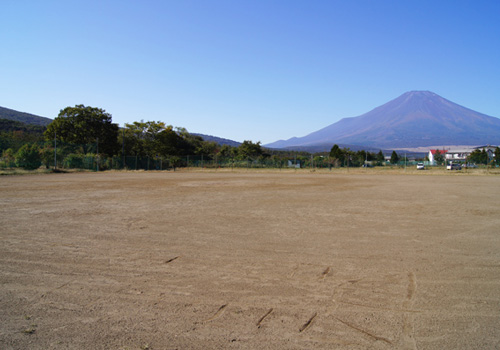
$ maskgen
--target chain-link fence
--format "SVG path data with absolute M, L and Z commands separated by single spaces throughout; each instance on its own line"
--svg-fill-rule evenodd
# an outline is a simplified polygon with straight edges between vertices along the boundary
M 332 159 L 326 155 L 287 155 L 274 153 L 267 157 L 224 157 L 217 155 L 186 155 L 182 156 L 176 155 L 137 155 L 123 154 L 123 150 L 114 156 L 107 156 L 99 153 L 99 144 L 93 144 L 79 145 L 66 143 L 59 141 L 39 143 L 41 165 L 49 169 L 81 169 L 94 171 L 111 170 L 174 170 L 178 168 L 263 168 L 281 169 L 288 168 L 316 168 L 351 167 L 385 165 L 385 162 L 368 161 L 351 159 L 342 163 L 338 160 Z M 15 157 L 15 153 L 4 152 L 0 162 L 0 168 L 18 167 Z M 414 166 L 417 162 L 408 160 L 399 162 L 396 166 Z

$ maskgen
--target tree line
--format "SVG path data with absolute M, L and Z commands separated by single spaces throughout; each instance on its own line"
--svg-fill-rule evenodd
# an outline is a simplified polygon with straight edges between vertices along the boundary
M 162 157 L 167 157 L 174 160 L 179 157 L 191 155 L 209 158 L 216 155 L 238 159 L 255 158 L 264 158 L 272 156 L 261 147 L 260 142 L 245 141 L 237 147 L 228 146 L 209 141 L 204 141 L 202 137 L 190 134 L 186 129 L 172 126 L 159 121 L 138 121 L 128 124 L 121 128 L 112 122 L 112 116 L 103 109 L 82 105 L 62 109 L 57 117 L 46 127 L 29 125 L 15 121 L 0 119 L 1 140 L 0 147 L 3 162 L 9 166 L 15 165 L 29 169 L 35 169 L 44 164 L 48 167 L 54 163 L 54 154 L 58 157 L 64 157 L 75 163 L 85 155 L 90 155 L 108 157 L 117 157 L 130 156 L 155 158 Z
M 379 166 L 384 165 L 386 161 L 384 154 L 381 149 L 378 153 L 374 153 L 363 150 L 353 151 L 348 148 L 340 148 L 336 143 L 332 148 L 329 155 L 333 164 L 336 166 Z M 399 162 L 407 160 L 403 157 L 399 156 L 396 151 L 392 151 L 389 162 L 392 164 L 398 164 Z
M 190 134 L 186 129 L 169 125 L 159 121 L 137 121 L 127 124 L 122 128 L 112 122 L 112 116 L 103 109 L 82 105 L 62 109 L 59 114 L 47 127 L 24 124 L 16 121 L 0 120 L 0 147 L 4 166 L 19 166 L 28 169 L 36 169 L 43 164 L 48 168 L 54 164 L 54 158 L 64 159 L 69 167 L 81 167 L 84 157 L 114 157 L 118 158 L 127 156 L 144 157 L 151 159 L 167 158 L 174 166 L 183 157 L 193 156 L 208 160 L 215 158 L 229 158 L 235 161 L 242 161 L 250 159 L 270 162 L 283 166 L 287 160 L 293 159 L 297 163 L 308 166 L 335 167 L 379 166 L 387 163 L 383 152 L 374 153 L 363 150 L 355 151 L 334 145 L 329 152 L 312 154 L 305 152 L 268 150 L 262 147 L 260 143 L 246 140 L 238 146 L 220 145 L 213 141 L 206 141 L 200 136 Z M 488 163 L 486 152 L 477 150 L 469 158 L 479 164 Z M 389 162 L 396 165 L 403 159 L 393 150 Z

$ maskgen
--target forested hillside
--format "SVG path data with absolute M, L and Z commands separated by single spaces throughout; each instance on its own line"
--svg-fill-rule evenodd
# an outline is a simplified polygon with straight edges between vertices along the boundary
M 0 119 L 6 119 L 20 122 L 28 124 L 35 125 L 46 126 L 52 122 L 52 119 L 47 118 L 38 116 L 32 114 L 21 112 L 14 110 L 2 107 L 0 107 Z
M 23 145 L 27 143 L 32 143 L 43 142 L 44 138 L 43 134 L 46 129 L 46 126 L 28 124 L 17 121 L 5 119 L 0 119 L 0 151 L 5 150 L 10 148 L 16 151 Z

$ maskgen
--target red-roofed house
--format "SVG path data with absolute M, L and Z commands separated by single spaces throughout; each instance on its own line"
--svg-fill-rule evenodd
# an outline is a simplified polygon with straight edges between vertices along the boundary
M 437 151 L 438 153 L 438 151 L 444 156 L 449 151 L 447 150 L 432 150 L 432 148 L 429 152 L 428 159 L 429 157 L 429 162 L 433 165 L 435 165 L 435 159 L 434 157 Z
M 493 159 L 494 155 L 495 146 L 489 146 L 469 147 L 460 148 L 455 149 L 441 150 L 438 151 L 444 156 L 446 163 L 453 162 L 462 163 L 466 162 L 467 158 L 473 151 L 477 149 L 482 150 L 484 149 L 488 154 L 489 159 Z M 429 156 L 428 154 L 429 161 L 432 165 L 436 165 L 435 160 L 435 155 L 438 150 L 429 150 Z

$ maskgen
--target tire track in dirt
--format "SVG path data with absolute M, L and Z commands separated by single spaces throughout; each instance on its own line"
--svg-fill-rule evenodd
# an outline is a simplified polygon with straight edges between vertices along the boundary
M 343 304 L 361 307 L 376 310 L 386 311 L 404 313 L 421 313 L 421 311 L 406 309 L 402 309 L 386 308 L 377 306 L 367 305 L 359 303 L 356 303 L 344 301 L 340 301 L 341 304 Z
M 386 338 L 379 336 L 378 336 L 359 327 L 355 325 L 345 321 L 337 317 L 333 317 L 337 320 L 343 324 L 359 332 L 368 336 L 373 339 L 378 341 L 382 341 L 392 345 L 392 342 Z
M 225 310 L 228 305 L 229 304 L 225 304 L 221 306 L 220 306 L 216 313 L 210 318 L 204 321 L 205 322 L 209 322 L 214 320 L 220 317 L 221 317 Z
M 165 262 L 163 263 L 168 264 L 174 261 L 180 257 L 181 256 L 177 256 L 175 257 L 174 257 L 165 261 Z
M 260 328 L 263 321 L 273 312 L 273 308 L 270 308 L 258 321 L 256 324 L 258 328 Z
M 415 339 L 414 320 L 414 316 L 413 312 L 405 312 L 403 315 L 403 333 L 402 337 L 403 341 L 403 349 L 409 349 L 416 350 L 418 349 L 417 344 Z M 416 277 L 414 272 L 408 272 L 408 283 L 406 299 L 403 303 L 403 309 L 412 311 L 413 309 L 415 299 L 415 295 L 417 288 L 417 284 Z
M 296 272 L 299 268 L 299 265 L 297 265 L 290 274 L 289 277 L 289 278 L 293 278 Z
M 334 306 L 331 312 L 334 313 L 337 309 L 340 304 L 344 304 L 356 306 L 367 307 L 364 305 L 344 301 L 340 300 L 344 292 L 343 287 L 348 284 L 354 284 L 358 282 L 363 279 L 357 279 L 355 280 L 349 280 L 345 282 L 338 284 L 334 290 L 332 297 L 332 299 Z M 334 316 L 332 317 L 341 323 L 346 326 L 357 331 L 358 332 L 363 334 L 375 341 L 381 341 L 391 345 L 393 345 L 392 341 L 384 337 L 375 334 L 371 332 L 361 328 L 351 323 L 341 319 L 338 317 Z M 372 308 L 379 309 L 383 308 L 374 307 Z M 393 311 L 392 309 L 387 311 Z
M 332 310 L 332 312 L 336 311 L 336 310 L 341 302 L 340 299 L 342 297 L 343 293 L 342 287 L 346 284 L 345 282 L 339 284 L 334 288 L 332 296 L 332 300 L 334 304 L 334 306 Z
M 314 319 L 315 319 L 317 315 L 317 311 L 316 313 L 314 313 L 312 317 L 299 329 L 299 333 L 301 333 L 308 329 L 312 324 Z
M 330 267 L 327 267 L 323 272 L 321 276 L 321 280 L 324 280 L 330 272 Z

